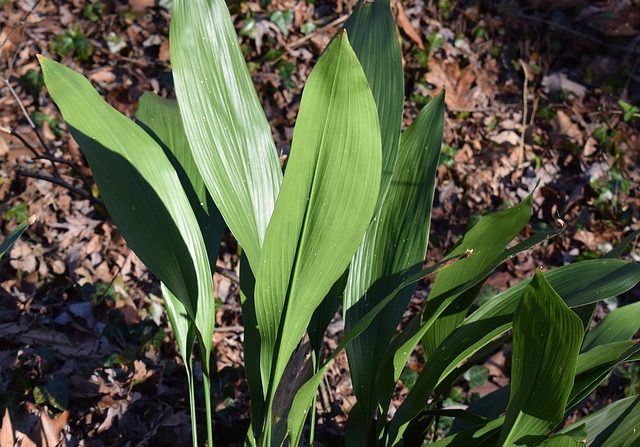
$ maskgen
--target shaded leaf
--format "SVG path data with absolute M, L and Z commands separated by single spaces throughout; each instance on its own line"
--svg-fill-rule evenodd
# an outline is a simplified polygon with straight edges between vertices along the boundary
M 130 247 L 150 269 L 180 301 L 195 324 L 204 349 L 210 353 L 215 313 L 208 254 L 196 218 L 176 172 L 163 150 L 145 131 L 105 102 L 82 75 L 44 57 L 39 57 L 45 81 L 50 94 L 58 106 L 74 137 L 82 149 L 90 165 L 101 194 L 112 217 Z
M 531 195 L 519 204 L 502 211 L 483 216 L 465 235 L 448 256 L 458 254 L 468 250 L 473 250 L 474 255 L 450 270 L 444 272 L 437 276 L 428 297 L 425 305 L 423 319 L 427 320 L 441 305 L 438 298 L 442 293 L 455 287 L 467 281 L 482 271 L 504 252 L 507 246 L 524 227 L 529 221 L 531 214 Z M 477 293 L 467 293 L 454 297 L 452 301 L 433 323 L 423 338 L 423 345 L 425 349 L 425 353 L 428 357 L 442 341 L 458 326 L 463 322 Z
M 389 290 L 370 289 L 371 285 L 382 278 L 400 272 L 424 260 L 427 246 L 436 175 L 444 124 L 444 102 L 442 94 L 429 103 L 420 113 L 410 127 L 403 132 L 398 160 L 387 196 L 378 214 L 368 229 L 362 242 L 351 263 L 344 299 L 345 317 L 345 330 L 349 330 L 374 306 L 385 297 Z M 377 402 L 374 393 L 376 375 L 372 373 L 380 363 L 389 343 L 415 289 L 413 285 L 401 291 L 387 309 L 347 350 L 354 392 L 367 420 Z
M 506 446 L 514 446 L 529 442 L 538 437 L 544 438 L 563 419 L 566 405 L 573 385 L 579 351 L 583 334 L 582 323 L 578 316 L 572 312 L 545 279 L 542 273 L 538 271 L 525 291 L 514 314 L 511 383 L 511 393 L 499 444 Z

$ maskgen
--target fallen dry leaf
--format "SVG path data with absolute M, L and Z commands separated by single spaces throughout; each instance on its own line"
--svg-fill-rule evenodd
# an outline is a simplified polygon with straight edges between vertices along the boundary
M 470 65 L 461 70 L 457 61 L 453 60 L 440 61 L 435 60 L 430 63 L 430 71 L 425 75 L 425 79 L 430 83 L 437 87 L 444 87 L 446 92 L 445 99 L 446 105 L 453 110 L 466 110 L 475 108 L 475 102 L 473 98 L 472 85 L 475 80 L 475 77 Z
M 131 6 L 132 10 L 139 12 L 144 11 L 145 8 L 151 7 L 155 6 L 155 0 L 129 0 L 129 5 Z
M 69 411 L 65 410 L 64 412 L 55 418 L 50 418 L 46 411 L 42 411 L 40 415 L 40 420 L 38 425 L 35 430 L 39 430 L 41 443 L 39 447 L 64 447 L 66 444 L 62 438 L 62 431 L 67 426 L 69 417 Z
M 398 2 L 396 5 L 397 14 L 396 12 L 396 20 L 397 24 L 408 37 L 417 44 L 418 47 L 422 50 L 424 50 L 424 44 L 422 39 L 418 31 L 414 28 L 406 14 L 402 5 Z

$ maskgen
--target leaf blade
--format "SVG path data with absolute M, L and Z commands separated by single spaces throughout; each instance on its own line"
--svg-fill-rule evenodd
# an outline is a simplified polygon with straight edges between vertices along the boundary
M 175 170 L 158 144 L 137 125 L 107 104 L 82 75 L 50 59 L 40 57 L 45 83 L 53 100 L 58 106 L 74 137 L 80 145 L 92 169 L 93 175 L 111 215 L 129 246 L 181 302 L 196 325 L 199 337 L 207 349 L 211 350 L 211 336 L 215 319 L 210 317 L 215 313 L 210 269 L 205 245 L 195 216 Z
M 532 441 L 536 437 L 544 438 L 554 427 L 562 421 L 573 383 L 583 332 L 582 322 L 578 316 L 572 312 L 544 278 L 539 270 L 526 289 L 514 314 L 513 333 L 513 347 L 511 381 L 511 392 L 499 443 L 505 446 L 518 446 L 525 438 Z
M 173 5 L 170 29 L 170 50 L 177 97 L 186 132 L 196 163 L 208 190 L 229 227 L 247 254 L 250 264 L 255 267 L 258 261 L 264 236 L 278 192 L 282 176 L 271 132 L 238 44 L 238 40 L 225 2 L 221 0 L 176 0 Z
M 310 75 L 304 92 L 294 133 L 292 149 L 285 178 L 266 235 L 260 265 L 256 279 L 256 312 L 261 338 L 261 368 L 263 375 L 263 388 L 269 399 L 278 384 L 286 363 L 305 330 L 313 312 L 334 283 L 344 271 L 373 214 L 380 180 L 380 144 L 378 119 L 373 98 L 363 72 L 346 36 L 342 34 L 331 43 Z M 349 113 L 352 107 L 361 112 L 356 115 Z

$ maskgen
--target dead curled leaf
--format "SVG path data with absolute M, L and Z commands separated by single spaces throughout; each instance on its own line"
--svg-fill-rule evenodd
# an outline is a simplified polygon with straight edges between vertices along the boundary
M 479 67 L 472 63 L 461 69 L 456 59 L 441 60 L 433 59 L 429 64 L 430 71 L 425 74 L 426 81 L 437 87 L 444 87 L 446 92 L 445 101 L 448 108 L 455 111 L 468 111 L 487 106 L 496 89 L 497 76 L 495 72 L 495 62 L 487 62 L 484 67 Z

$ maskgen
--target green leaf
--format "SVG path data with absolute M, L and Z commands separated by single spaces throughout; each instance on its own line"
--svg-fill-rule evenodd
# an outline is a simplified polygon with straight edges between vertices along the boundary
M 511 383 L 511 392 L 499 443 L 505 447 L 519 445 L 533 441 L 537 437 L 544 437 L 563 419 L 566 405 L 573 385 L 579 351 L 583 334 L 583 327 L 580 318 L 572 312 L 545 279 L 542 273 L 538 271 L 525 291 L 514 314 Z
M 550 230 L 536 233 L 527 239 L 504 251 L 501 255 L 485 266 L 483 270 L 478 273 L 462 286 L 458 286 L 442 293 L 433 301 L 438 303 L 437 309 L 432 313 L 426 321 L 421 321 L 416 324 L 409 325 L 394 341 L 393 348 L 388 351 L 387 356 L 392 358 L 384 361 L 384 368 L 391 368 L 390 374 L 396 382 L 400 373 L 419 341 L 448 305 L 457 295 L 470 294 L 470 290 L 477 287 L 488 276 L 504 261 L 529 248 L 559 234 L 560 230 Z M 415 320 L 421 320 L 421 316 L 415 316 Z
M 194 446 L 198 446 L 197 435 L 195 400 L 194 380 L 192 356 L 194 343 L 196 338 L 195 327 L 190 318 L 185 308 L 179 299 L 175 297 L 165 285 L 161 283 L 161 289 L 167 313 L 179 351 L 182 356 L 187 376 L 192 430 L 192 442 Z
M 414 122 L 402 135 L 399 157 L 387 196 L 378 214 L 369 227 L 361 244 L 352 260 L 344 298 L 345 318 L 345 330 L 349 330 L 374 306 L 384 298 L 388 290 L 370 289 L 371 285 L 382 278 L 402 271 L 424 260 L 427 247 L 438 160 L 444 124 L 444 97 L 440 95 L 429 103 L 420 113 Z M 353 342 L 347 352 L 355 394 L 367 420 L 371 419 L 370 412 L 374 410 L 377 402 L 374 393 L 376 375 L 372 373 L 380 363 L 390 341 L 415 289 L 413 285 L 401 291 L 387 309 L 358 339 Z
M 513 315 L 528 281 L 524 281 L 497 295 L 478 309 L 466 319 L 464 323 L 448 336 L 429 359 L 429 367 L 421 373 L 416 383 L 396 412 L 387 430 L 390 445 L 394 445 L 399 441 L 406 426 L 423 408 L 427 398 L 438 384 L 443 379 L 462 362 L 496 338 L 511 329 Z M 545 278 L 571 308 L 596 302 L 621 294 L 633 287 L 640 281 L 640 265 L 616 259 L 596 259 L 577 263 L 557 268 L 545 273 Z
M 617 365 L 626 361 L 638 360 L 636 355 L 640 350 L 640 343 L 635 343 L 629 340 L 623 340 L 597 346 L 579 356 L 576 376 L 569 400 L 568 409 L 578 405 L 592 393 L 606 378 Z
M 309 403 L 315 394 L 322 378 L 330 365 L 337 355 L 366 330 L 379 314 L 384 310 L 400 291 L 422 279 L 452 264 L 466 255 L 462 255 L 441 262 L 414 273 L 418 268 L 413 266 L 400 273 L 391 276 L 373 285 L 373 288 L 380 287 L 387 290 L 389 283 L 396 284 L 395 288 L 389 293 L 361 319 L 351 330 L 347 332 L 331 355 L 312 377 L 302 386 L 294 398 L 288 420 L 288 427 L 292 445 L 298 445 L 301 437 L 303 425 L 309 409 Z
M 195 216 L 177 173 L 161 147 L 140 127 L 107 104 L 83 76 L 47 58 L 39 57 L 49 93 L 58 106 L 73 135 L 86 156 L 101 194 L 112 217 L 130 247 L 148 267 L 180 301 L 195 324 L 204 350 L 210 353 L 215 313 L 210 269 L 205 245 Z M 208 372 L 208 358 L 203 368 Z
M 467 380 L 469 387 L 473 388 L 485 384 L 489 377 L 489 370 L 485 366 L 479 365 L 474 365 L 468 370 L 464 374 L 465 381 Z
M 290 28 L 293 23 L 294 17 L 294 12 L 291 10 L 278 10 L 271 13 L 270 19 L 280 30 L 287 37 Z
M 467 281 L 482 271 L 504 252 L 507 246 L 522 230 L 530 219 L 532 198 L 529 196 L 519 204 L 506 210 L 484 216 L 467 232 L 463 238 L 448 255 L 455 255 L 472 249 L 475 255 L 462 262 L 457 264 L 455 269 L 445 271 L 437 277 L 430 292 L 425 305 L 423 319 L 428 319 L 441 305 L 438 296 L 447 291 Z M 478 292 L 472 289 L 470 293 L 462 294 L 452 299 L 452 301 L 434 322 L 423 338 L 423 344 L 426 356 L 431 355 L 437 346 L 457 327 L 463 322 L 470 306 Z
M 256 270 L 265 232 L 277 197 L 282 175 L 270 129 L 246 66 L 226 4 L 223 0 L 175 0 L 173 4 L 170 32 L 170 48 L 177 98 L 194 159 L 208 190 L 229 227 L 247 255 L 251 266 Z
M 382 144 L 382 169 L 381 184 L 378 202 L 378 208 L 386 196 L 396 162 L 402 122 L 404 91 L 404 77 L 401 50 L 394 18 L 388 0 L 376 0 L 369 2 L 360 0 L 345 25 L 351 45 L 361 64 L 372 91 L 377 107 L 379 119 Z
M 636 302 L 619 308 L 607 314 L 603 320 L 593 329 L 586 334 L 583 345 L 582 350 L 587 351 L 599 345 L 611 343 L 616 341 L 629 340 L 637 333 L 640 328 L 640 302 Z
M 177 101 L 163 98 L 147 91 L 140 98 L 136 115 L 136 120 L 156 141 L 162 148 L 176 170 L 199 223 L 201 232 L 204 237 L 210 264 L 213 270 L 218 256 L 219 246 L 224 230 L 224 223 L 220 214 L 206 188 L 192 155 L 191 150 L 184 129 Z
M 0 244 L 0 258 L 2 258 L 5 254 L 21 236 L 32 223 L 35 222 L 35 216 L 27 221 L 20 224 L 15 227 Z
M 640 117 L 640 108 L 633 105 L 622 100 L 619 100 L 618 103 L 623 112 L 623 119 L 626 123 L 632 121 L 632 119 Z
M 256 282 L 256 314 L 261 337 L 261 368 L 264 390 L 268 399 L 272 398 L 289 358 L 305 331 L 313 313 L 334 283 L 344 272 L 373 215 L 380 179 L 380 144 L 378 119 L 373 98 L 360 65 L 344 32 L 331 43 L 309 76 L 302 98 L 286 174 L 266 235 Z
M 572 432 L 583 425 L 586 430 L 586 445 L 596 447 L 636 447 L 640 438 L 640 396 L 635 395 L 615 402 L 595 412 L 580 419 L 576 422 L 560 430 L 558 434 L 567 434 Z
M 640 229 L 632 232 L 626 236 L 609 252 L 604 257 L 611 258 L 618 258 L 622 256 L 629 246 L 640 234 Z

